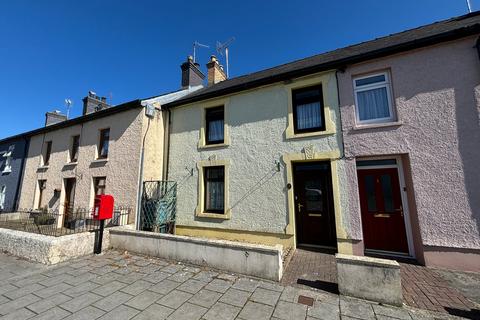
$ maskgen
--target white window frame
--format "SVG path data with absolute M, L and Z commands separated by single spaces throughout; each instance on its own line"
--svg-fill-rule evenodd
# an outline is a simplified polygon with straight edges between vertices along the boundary
M 0 185 L 0 210 L 4 210 L 5 208 L 6 191 L 6 185 L 2 185 L 1 187 Z
M 374 73 L 366 75 L 354 77 L 353 82 L 355 104 L 356 122 L 359 124 L 365 124 L 386 123 L 395 121 L 395 117 L 393 105 L 392 94 L 392 90 L 389 72 L 384 72 Z M 386 88 L 388 102 L 390 117 L 379 118 L 366 120 L 360 120 L 359 104 L 358 101 L 357 93 L 374 89 L 378 89 L 379 88 Z M 373 77 L 383 75 L 385 76 L 385 81 L 375 83 L 366 85 L 358 86 L 356 85 L 356 81 Z

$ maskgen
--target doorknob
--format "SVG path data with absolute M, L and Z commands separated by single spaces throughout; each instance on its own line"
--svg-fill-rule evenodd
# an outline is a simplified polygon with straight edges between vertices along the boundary
M 299 213 L 301 211 L 301 207 L 302 208 L 305 206 L 299 203 L 297 204 L 298 210 Z

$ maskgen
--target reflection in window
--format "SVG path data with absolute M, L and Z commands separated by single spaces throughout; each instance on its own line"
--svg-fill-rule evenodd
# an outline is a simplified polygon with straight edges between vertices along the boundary
M 375 177 L 372 175 L 369 175 L 365 176 L 365 187 L 367 196 L 368 212 L 377 211 L 376 201 L 375 186 Z
M 392 185 L 391 176 L 387 174 L 383 174 L 385 175 L 381 175 L 380 180 L 384 202 L 384 210 L 387 212 L 393 212 L 394 210 L 393 198 L 392 189 Z
M 306 210 L 311 211 L 324 211 L 323 204 L 323 198 L 321 181 L 315 180 L 307 180 L 305 183 L 305 198 Z

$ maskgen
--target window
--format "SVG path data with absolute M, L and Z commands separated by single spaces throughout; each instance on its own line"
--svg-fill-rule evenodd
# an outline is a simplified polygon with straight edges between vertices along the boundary
M 49 164 L 51 153 L 52 145 L 52 141 L 47 141 L 49 142 L 45 142 L 44 148 L 43 159 L 43 164 L 44 166 L 48 166 Z
M 12 170 L 11 164 L 13 151 L 14 150 L 14 146 L 10 146 L 8 150 L 3 154 L 2 158 L 6 159 L 5 160 L 0 162 L 0 169 L 2 166 L 3 163 L 2 173 L 10 173 Z
M 224 108 L 222 105 L 221 107 L 207 108 L 206 111 L 206 145 L 213 144 L 219 144 L 224 143 Z
M 4 210 L 5 206 L 6 189 L 6 186 L 4 185 L 0 187 L 0 210 Z
M 95 196 L 105 194 L 106 182 L 106 177 L 95 177 L 94 180 L 94 190 Z
M 70 162 L 77 162 L 78 160 L 79 146 L 80 140 L 80 136 L 78 135 L 76 135 L 72 137 L 70 153 Z
M 110 129 L 109 128 L 100 130 L 100 136 L 98 150 L 98 158 L 101 159 L 105 159 L 108 157 L 109 141 Z
M 44 191 L 46 188 L 46 186 L 47 180 L 38 180 L 38 186 L 39 192 L 37 209 L 41 209 L 43 205 Z
M 225 189 L 225 166 L 212 166 L 210 167 L 204 167 L 204 181 L 205 185 L 204 188 L 205 192 L 204 207 L 204 212 L 223 214 L 225 213 L 224 207 Z
M 359 77 L 354 79 L 354 86 L 356 106 L 357 123 L 371 123 L 388 122 L 394 120 L 391 93 L 391 86 L 388 73 L 379 73 L 381 74 L 370 75 L 366 77 Z
M 294 133 L 302 133 L 318 131 L 325 131 L 325 125 L 323 99 L 322 86 L 315 86 L 306 88 L 298 89 L 292 91 L 292 99 L 294 123 Z

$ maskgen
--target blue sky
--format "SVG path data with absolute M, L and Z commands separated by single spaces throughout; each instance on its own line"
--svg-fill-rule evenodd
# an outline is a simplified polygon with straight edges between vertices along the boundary
M 69 97 L 74 102 L 71 115 L 80 116 L 82 107 L 82 99 L 90 90 L 110 98 L 113 105 L 178 89 L 180 85 L 180 65 L 192 51 L 192 43 L 197 40 L 212 47 L 199 50 L 197 59 L 204 69 L 210 55 L 215 53 L 215 43 L 236 36 L 230 50 L 230 76 L 234 77 L 316 54 L 466 13 L 466 0 L 413 0 L 391 1 L 380 0 L 310 1 L 247 0 L 237 1 L 130 1 L 112 0 L 44 1 L 0 0 L 0 105 L 1 115 L 0 138 L 44 126 L 44 112 L 56 109 L 65 112 L 64 99 Z M 480 0 L 471 0 L 474 11 Z

